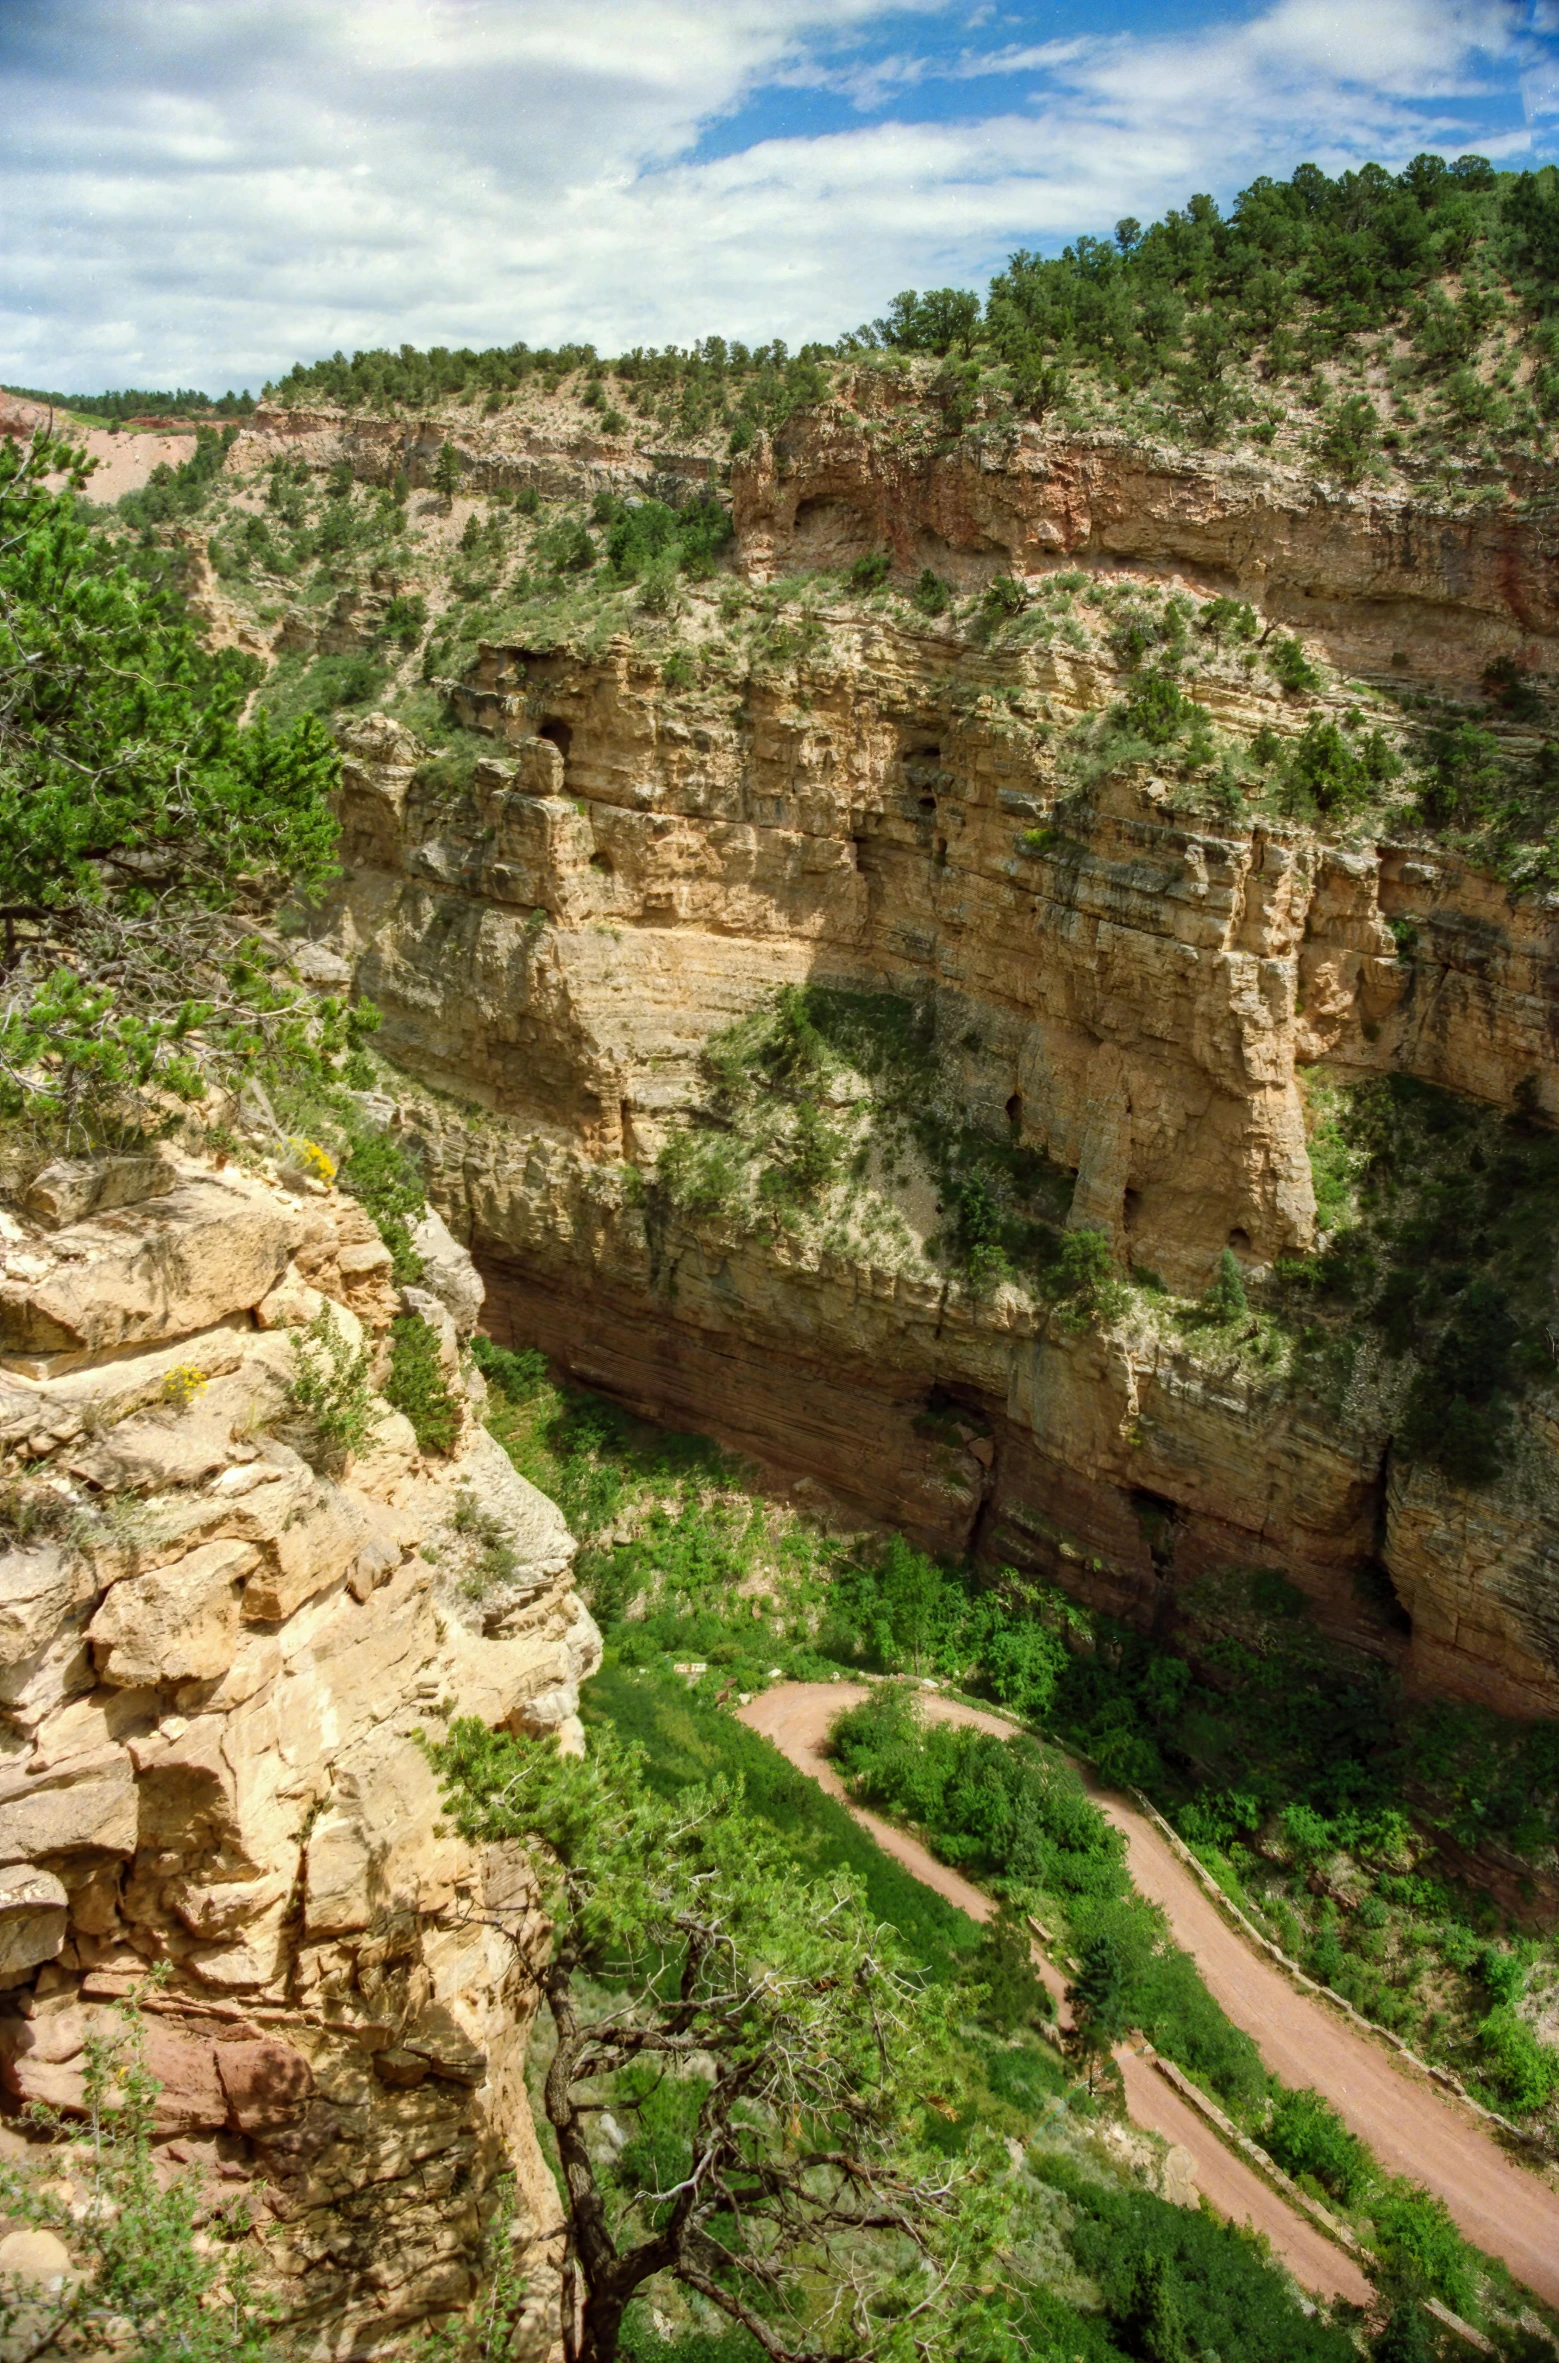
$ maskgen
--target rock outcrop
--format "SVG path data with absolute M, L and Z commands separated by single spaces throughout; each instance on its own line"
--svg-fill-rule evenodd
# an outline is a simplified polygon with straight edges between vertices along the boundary
M 455 1711 L 579 1745 L 578 1684 L 599 1659 L 598 1636 L 569 1581 L 574 1547 L 555 1507 L 522 1481 L 480 1424 L 481 1379 L 460 1354 L 481 1304 L 481 1281 L 435 1215 L 422 1225 L 424 1304 L 469 1406 L 453 1453 L 429 1457 L 381 1395 L 388 1321 L 400 1303 L 387 1250 L 358 1204 L 322 1186 L 168 1155 L 52 1167 L 0 1221 L 0 1508 L 10 1542 L 0 1559 L 0 2081 L 14 2103 L 80 2104 L 87 2039 L 118 2027 L 112 2005 L 160 1963 L 167 1979 L 144 1999 L 148 2064 L 160 2080 L 158 2146 L 171 2162 L 204 2166 L 214 2204 L 247 2191 L 285 2314 L 306 2349 L 336 2355 L 386 2351 L 409 2325 L 468 2296 L 497 2176 L 516 2176 L 519 2244 L 532 2263 L 531 2345 L 541 2355 L 550 2339 L 548 2253 L 557 2208 L 530 2123 L 523 2066 L 545 1924 L 531 1867 L 512 1849 L 475 1850 L 441 1828 L 437 1784 L 419 1740 Z M 368 1443 L 345 1463 L 293 1399 L 300 1357 L 329 1357 L 328 1329 L 372 1419 Z M 496 1592 L 466 1540 L 468 1498 L 505 1550 Z
M 974 438 L 881 431 L 852 408 L 832 403 L 800 415 L 733 466 L 734 511 L 745 564 L 757 575 L 849 561 L 884 548 L 904 567 L 930 566 L 975 585 L 1006 569 L 1029 576 L 1061 564 L 1173 577 L 1201 593 L 1251 599 L 1269 623 L 1295 628 L 1347 672 L 1474 692 L 1489 661 L 1502 656 L 1542 671 L 1559 663 L 1559 545 L 1548 469 L 1504 475 L 1485 500 L 1451 505 L 1423 490 L 1325 487 L 1302 468 L 1240 454 L 1144 448 L 1111 436 L 1078 436 L 1016 422 Z

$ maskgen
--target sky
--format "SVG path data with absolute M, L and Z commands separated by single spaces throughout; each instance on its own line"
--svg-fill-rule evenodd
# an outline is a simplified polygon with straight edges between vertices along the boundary
M 363 346 L 593 342 L 604 352 L 701 336 L 832 340 L 908 286 L 982 285 L 1016 246 L 1054 252 L 1079 230 L 1107 234 L 1125 214 L 1146 222 L 1201 189 L 1226 202 L 1254 175 L 1473 150 L 1515 167 L 1559 158 L 1559 0 L 813 0 L 0 0 L 0 209 L 0 382 L 74 393 L 124 385 L 256 390 L 296 360 Z

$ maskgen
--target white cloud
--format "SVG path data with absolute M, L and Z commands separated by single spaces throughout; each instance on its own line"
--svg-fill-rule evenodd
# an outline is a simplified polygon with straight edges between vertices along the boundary
M 831 335 L 905 285 L 976 279 L 1011 246 L 1097 227 L 1312 156 L 1328 166 L 1466 141 L 1463 128 L 1487 109 L 1486 149 L 1519 151 L 1527 134 L 1496 131 L 1525 74 L 1529 122 L 1554 108 L 1535 0 L 1276 0 L 1185 36 L 972 45 L 941 55 L 903 47 L 904 0 L 430 0 L 6 0 L 0 11 L 0 106 L 11 129 L 0 180 L 9 233 L 0 273 L 0 366 L 14 383 L 257 383 L 295 358 L 359 344 L 593 339 L 604 349 L 701 333 Z M 951 121 L 879 120 L 825 136 L 772 138 L 690 162 L 700 132 L 776 82 L 845 88 L 867 105 L 933 80 L 970 83 L 995 71 L 1006 77 L 1000 111 Z M 892 16 L 896 50 L 874 58 L 870 38 Z M 930 20 L 952 0 L 916 0 Z

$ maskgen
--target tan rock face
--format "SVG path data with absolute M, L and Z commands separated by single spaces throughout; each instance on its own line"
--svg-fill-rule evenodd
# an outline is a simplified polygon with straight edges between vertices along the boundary
M 497 1887 L 515 1942 L 497 1932 L 484 1857 L 441 1831 L 437 1785 L 417 1740 L 449 1706 L 524 1730 L 577 1729 L 578 1684 L 599 1662 L 599 1637 L 569 1584 L 574 1545 L 555 1509 L 523 1481 L 473 1417 L 452 1460 L 425 1460 L 406 1421 L 383 1404 L 371 1449 L 341 1472 L 315 1470 L 289 1394 L 295 1332 L 255 1322 L 284 1279 L 370 1343 L 398 1307 L 385 1250 L 355 1202 L 207 1172 L 184 1160 L 152 1195 L 106 1212 L 99 1184 L 65 1171 L 3 1233 L 9 1364 L 0 1373 L 0 1448 L 6 1478 L 59 1505 L 58 1536 L 0 1553 L 0 2077 L 14 2100 L 80 2107 L 88 2038 L 118 2032 L 112 2001 L 158 1960 L 171 1974 L 146 2011 L 147 2062 L 160 2081 L 158 2140 L 224 2145 L 208 2161 L 271 2215 L 279 2298 L 309 2352 L 373 2353 L 470 2290 L 487 2184 L 513 2170 L 536 2241 L 530 2343 L 539 2357 L 549 2340 L 551 2201 L 524 2094 L 523 2053 L 545 1927 L 527 1865 L 504 1857 Z M 515 1556 L 513 1583 L 484 1618 L 420 1556 L 469 1495 Z M 465 1251 L 435 1225 L 430 1311 L 449 1327 L 451 1375 L 465 1385 L 449 1299 L 468 1333 L 482 1290 Z M 375 2072 L 381 2053 L 410 2063 L 403 2079 Z
M 97 1213 L 56 1233 L 50 1244 L 50 1270 L 37 1280 L 0 1282 L 0 1353 L 87 1353 L 188 1335 L 260 1300 L 279 1277 L 304 1229 L 301 1216 L 265 1191 L 237 1180 L 204 1175 L 190 1178 L 168 1197 Z
M 734 515 L 746 565 L 758 575 L 844 561 L 886 547 L 905 569 L 930 565 L 971 586 L 1007 570 L 1023 575 L 1077 562 L 1174 574 L 1199 589 L 1250 598 L 1270 620 L 1303 630 L 1344 671 L 1398 674 L 1472 691 L 1496 654 L 1552 668 L 1559 631 L 1555 528 L 1546 509 L 1517 513 L 1514 502 L 1469 514 L 1423 508 L 1406 492 L 1326 490 L 1300 471 L 1218 454 L 1169 456 L 1027 426 L 934 452 L 878 437 L 851 411 L 829 406 L 797 415 L 774 440 L 762 436 L 733 469 Z
M 1361 1403 L 1340 1416 L 1209 1376 L 1154 1336 L 1072 1340 L 1003 1292 L 978 1305 L 939 1278 L 656 1213 L 653 1237 L 622 1168 L 651 1165 L 675 1116 L 703 1097 L 702 1047 L 784 983 L 808 980 L 927 998 L 965 1109 L 1073 1174 L 1071 1218 L 1179 1289 L 1203 1288 L 1226 1248 L 1258 1267 L 1315 1244 L 1304 1078 L 1318 1060 L 1348 1079 L 1395 1070 L 1555 1118 L 1556 909 L 1503 890 L 1441 851 L 1319 845 L 1300 828 L 1209 826 L 1140 772 L 1058 808 L 1054 726 L 1113 699 L 1120 677 L 1060 642 L 991 652 L 860 612 L 809 659 L 753 665 L 733 694 L 680 701 L 624 640 L 594 658 L 489 646 L 455 704 L 495 745 L 464 799 L 416 782 L 416 749 L 375 721 L 345 732 L 345 878 L 332 923 L 399 1067 L 447 1097 L 406 1101 L 451 1228 L 472 1242 L 489 1280 L 489 1326 L 646 1409 L 823 1480 L 857 1508 L 937 1542 L 1034 1568 L 1160 1629 L 1177 1596 L 1219 1568 L 1285 1565 L 1339 1635 L 1403 1663 L 1405 1678 L 1530 1714 L 1559 1708 L 1542 1486 L 1514 1476 L 1472 1508 L 1438 1479 L 1392 1474 L 1388 1409 Z M 1020 449 L 897 473 L 854 427 L 824 417 L 741 472 L 736 491 L 743 560 L 755 571 L 794 563 L 852 507 L 863 542 L 968 577 L 1084 553 L 1247 594 L 1281 619 L 1323 578 L 1337 586 L 1314 635 L 1341 661 L 1373 662 L 1382 633 L 1459 680 L 1520 637 L 1489 520 L 1447 524 L 1438 556 L 1386 505 L 1240 478 L 1222 462 L 1133 476 L 1116 454 Z M 1412 1642 L 1360 1598 L 1359 1575 L 1383 1563 L 1415 1621 Z M 981 1453 L 930 1439 L 923 1415 L 949 1398 L 974 1412 Z M 1255 723 L 1228 685 L 1206 691 L 1226 720 Z M 1522 567 L 1538 566 L 1542 529 L 1525 522 Z M 1540 640 L 1550 610 L 1536 593 L 1522 610 Z

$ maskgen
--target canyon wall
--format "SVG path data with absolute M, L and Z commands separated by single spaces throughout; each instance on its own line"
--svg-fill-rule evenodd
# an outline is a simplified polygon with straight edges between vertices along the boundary
M 556 2199 L 532 2131 L 523 2070 L 547 1930 L 531 1865 L 514 1848 L 473 1849 L 440 1826 L 437 1785 L 418 1738 L 454 1711 L 580 1744 L 577 1684 L 597 1663 L 599 1637 L 571 1585 L 573 1543 L 553 1505 L 522 1481 L 480 1423 L 481 1382 L 462 1351 L 482 1298 L 470 1260 L 431 1214 L 421 1228 L 422 1284 L 397 1291 L 389 1254 L 362 1208 L 288 1160 L 253 1170 L 166 1153 L 53 1165 L 0 1208 L 0 1441 L 7 1548 L 0 1555 L 0 2079 L 10 2111 L 31 2100 L 79 2108 L 88 2038 L 118 2032 L 117 1999 L 142 1990 L 147 2063 L 157 2077 L 157 2170 L 202 2172 L 206 2211 L 243 2199 L 260 2234 L 262 2273 L 302 2351 L 342 2356 L 396 2351 L 407 2327 L 470 2296 L 500 2174 L 515 2176 L 514 2241 L 532 2280 L 523 2346 L 544 2356 L 554 2335 Z M 320 1450 L 292 1395 L 301 1357 L 327 1369 L 323 1328 L 383 1384 L 388 1323 L 403 1302 L 435 1330 L 446 1380 L 467 1406 L 452 1454 L 424 1454 L 406 1417 L 370 1395 L 371 1435 L 350 1461 Z M 489 1583 L 459 1505 L 471 1495 L 514 1558 L 502 1582 Z
M 1297 465 L 1238 454 L 1148 448 L 1016 422 L 973 437 L 908 433 L 835 403 L 801 415 L 733 467 L 734 514 L 746 565 L 757 574 L 851 561 L 869 550 L 888 549 L 903 568 L 930 566 L 971 586 L 1007 569 L 1024 578 L 1061 564 L 1173 578 L 1204 595 L 1235 595 L 1256 605 L 1267 624 L 1297 630 L 1340 670 L 1472 694 L 1493 657 L 1552 671 L 1559 654 L 1559 526 L 1548 468 L 1501 474 L 1477 498 L 1453 503 L 1408 486 L 1342 488 Z
M 659 656 L 622 636 L 596 654 L 490 645 L 451 694 L 458 719 L 494 742 L 467 791 L 439 786 L 409 734 L 381 718 L 346 731 L 344 886 L 328 920 L 408 1087 L 400 1118 L 421 1144 L 438 1199 L 489 1275 L 491 1326 L 658 1416 L 702 1428 L 932 1543 L 1042 1572 L 1158 1631 L 1187 1630 L 1229 1569 L 1285 1568 L 1338 1640 L 1399 1664 L 1406 1682 L 1533 1714 L 1559 1709 L 1553 1388 L 1531 1387 L 1506 1474 L 1473 1494 L 1391 1450 L 1404 1381 L 1366 1341 L 1342 1398 L 1263 1381 L 1137 1315 L 1078 1336 L 1020 1289 L 975 1296 L 922 1259 L 872 1258 L 678 1213 L 643 1183 L 679 1114 L 703 1101 L 702 1046 L 783 984 L 808 980 L 930 998 L 942 1071 L 970 1124 L 1017 1139 L 1070 1177 L 1071 1221 L 1105 1232 L 1119 1261 L 1194 1293 L 1229 1249 L 1255 1272 L 1316 1240 L 1305 1104 L 1309 1077 L 1409 1073 L 1501 1108 L 1559 1118 L 1554 899 L 1513 893 L 1427 842 L 1325 842 L 1305 827 L 1197 818 L 1148 766 L 1069 792 L 1057 735 L 1119 694 L 1124 677 L 1096 640 L 986 638 L 962 625 L 798 596 L 741 650 L 710 636 L 698 688 L 667 689 Z M 1083 558 L 1096 574 L 1238 590 L 1359 666 L 1403 639 L 1410 668 L 1473 678 L 1495 647 L 1550 661 L 1556 582 L 1552 521 L 1543 507 L 1415 515 L 1397 495 L 1330 495 L 1219 457 L 1162 462 L 1023 434 L 1001 448 L 904 451 L 835 410 L 807 417 L 736 465 L 737 565 L 752 576 L 877 545 L 968 577 Z M 1303 722 L 1266 677 L 1228 663 L 1195 684 L 1215 722 L 1244 733 Z M 1346 681 L 1318 709 L 1342 714 Z

